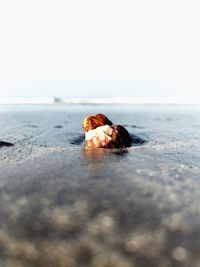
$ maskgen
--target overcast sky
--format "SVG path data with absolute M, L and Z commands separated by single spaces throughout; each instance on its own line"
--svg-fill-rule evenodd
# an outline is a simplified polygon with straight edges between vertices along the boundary
M 153 97 L 187 96 L 191 95 L 197 98 L 200 94 L 200 35 L 199 31 L 200 23 L 200 0 L 145 0 L 103 0 L 99 1 L 95 0 L 33 0 L 7 0 L 0 2 L 0 97 L 46 97 L 50 96 L 71 97 L 103 97 L 120 96 Z

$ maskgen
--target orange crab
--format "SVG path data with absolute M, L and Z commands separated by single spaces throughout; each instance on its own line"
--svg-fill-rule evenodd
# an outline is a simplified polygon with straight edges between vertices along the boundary
M 89 116 L 84 119 L 83 124 L 83 128 L 85 132 L 85 142 L 87 147 L 106 148 L 123 148 L 130 147 L 132 142 L 131 137 L 127 130 L 122 126 L 113 124 L 105 115 L 101 114 L 98 114 L 94 116 Z

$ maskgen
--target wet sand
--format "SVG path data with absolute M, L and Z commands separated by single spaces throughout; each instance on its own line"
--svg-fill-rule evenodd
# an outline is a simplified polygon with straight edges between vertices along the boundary
M 154 107 L 150 106 L 128 107 L 75 107 L 50 106 L 46 107 L 0 107 L 1 120 L 0 124 L 1 140 L 15 144 L 12 147 L 0 147 L 0 266 L 45 267 L 76 266 L 107 267 L 156 266 L 189 266 L 200 267 L 200 209 L 199 205 L 200 135 L 199 107 L 176 106 Z M 123 124 L 134 137 L 134 146 L 126 150 L 85 149 L 82 142 L 83 138 L 81 126 L 81 121 L 87 115 L 104 111 L 114 122 Z M 148 141 L 142 144 L 136 136 Z

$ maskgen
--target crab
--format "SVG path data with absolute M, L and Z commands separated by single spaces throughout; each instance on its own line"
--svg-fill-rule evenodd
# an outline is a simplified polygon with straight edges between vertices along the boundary
M 113 124 L 105 115 L 101 114 L 96 114 L 98 115 L 90 116 L 86 117 L 83 122 L 83 127 L 85 134 L 85 143 L 87 147 L 104 148 L 108 149 L 119 148 L 123 148 L 130 147 L 132 142 L 131 136 L 130 135 L 126 129 L 122 126 Z

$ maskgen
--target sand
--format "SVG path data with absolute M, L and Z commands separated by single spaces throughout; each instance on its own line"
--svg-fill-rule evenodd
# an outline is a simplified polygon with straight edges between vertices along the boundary
M 185 266 L 196 267 L 200 266 L 200 210 L 199 203 L 200 193 L 199 188 L 200 136 L 199 107 L 181 106 L 138 106 L 134 107 L 78 106 L 45 106 L 5 107 L 1 106 L 0 111 L 1 120 L 0 124 L 1 140 L 15 144 L 12 147 L 0 147 L 0 266 L 69 267 L 130 267 Z M 140 137 L 147 142 L 142 144 L 135 138 L 134 146 L 126 150 L 84 149 L 81 123 L 83 116 L 103 112 L 115 122 L 123 124 L 132 134 Z

